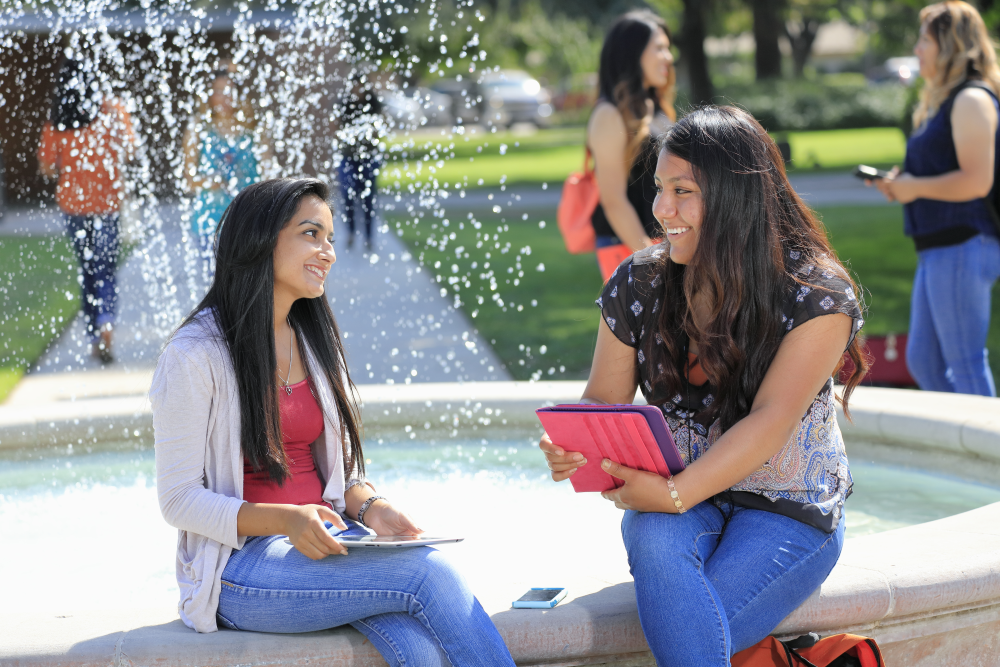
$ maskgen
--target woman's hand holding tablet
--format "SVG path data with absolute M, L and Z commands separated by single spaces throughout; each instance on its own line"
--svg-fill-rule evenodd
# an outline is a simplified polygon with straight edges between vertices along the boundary
M 657 474 L 627 467 L 605 458 L 601 464 L 603 470 L 622 482 L 622 486 L 602 493 L 602 497 L 613 502 L 618 509 L 652 512 L 672 513 L 676 511 L 665 478 Z

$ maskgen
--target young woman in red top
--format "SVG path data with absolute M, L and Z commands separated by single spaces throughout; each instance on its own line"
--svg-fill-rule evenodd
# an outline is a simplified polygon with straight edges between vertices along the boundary
M 493 623 L 461 577 L 440 552 L 428 547 L 345 550 L 333 534 L 415 535 L 422 532 L 412 519 L 365 482 L 359 415 L 336 323 L 325 295 L 326 278 L 336 259 L 328 187 L 314 179 L 277 179 L 250 185 L 237 195 L 224 214 L 217 236 L 215 277 L 208 294 L 168 343 L 158 363 L 151 388 L 159 497 L 164 518 L 179 529 L 177 569 L 182 621 L 202 633 L 219 627 L 264 632 L 307 632 L 349 624 L 364 634 L 391 665 L 513 666 L 513 661 Z

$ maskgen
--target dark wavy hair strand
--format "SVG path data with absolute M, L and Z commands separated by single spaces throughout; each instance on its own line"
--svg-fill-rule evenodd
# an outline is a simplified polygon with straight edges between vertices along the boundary
M 60 67 L 54 92 L 50 119 L 57 131 L 85 128 L 96 118 L 101 106 L 101 94 L 99 90 L 97 73 L 91 64 L 72 59 L 65 59 Z
M 255 470 L 266 470 L 273 481 L 281 485 L 289 475 L 288 461 L 283 449 L 276 376 L 276 351 L 274 337 L 274 253 L 280 231 L 290 222 L 304 197 L 315 196 L 327 202 L 330 189 L 320 180 L 283 178 L 252 184 L 240 192 L 227 209 L 216 232 L 216 274 L 209 291 L 182 326 L 186 325 L 205 310 L 214 317 L 229 353 L 239 392 L 242 454 Z M 309 369 L 312 374 L 322 372 L 332 388 L 341 426 L 341 439 L 350 443 L 344 450 L 346 477 L 354 473 L 365 474 L 355 387 L 349 376 L 338 328 L 326 297 L 321 297 L 297 300 L 290 310 L 289 321 L 302 350 L 305 343 L 320 367 Z
M 789 251 L 799 251 L 818 265 L 832 267 L 850 281 L 849 274 L 839 262 L 816 215 L 804 203 L 789 185 L 779 149 L 764 129 L 750 114 L 737 108 L 708 106 L 694 111 L 671 128 L 661 140 L 659 148 L 690 163 L 703 197 L 703 214 L 698 245 L 692 260 L 687 266 L 674 263 L 665 252 L 659 265 L 665 285 L 664 303 L 673 305 L 661 309 L 657 327 L 665 345 L 650 344 L 647 355 L 652 368 L 660 368 L 655 380 L 672 395 L 684 393 L 688 340 L 697 340 L 702 367 L 715 388 L 715 401 L 708 409 L 725 431 L 747 415 L 784 335 L 781 308 L 791 281 L 803 283 L 784 263 Z M 849 397 L 869 368 L 859 340 L 855 337 L 847 351 L 855 367 L 845 386 L 842 402 L 847 416 Z M 687 304 L 702 290 L 710 307 L 709 319 L 699 327 L 691 317 Z

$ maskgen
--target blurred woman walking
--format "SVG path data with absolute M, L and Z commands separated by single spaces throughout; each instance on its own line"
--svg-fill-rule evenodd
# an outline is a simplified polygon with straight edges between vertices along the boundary
M 338 172 L 341 196 L 344 205 L 343 216 L 348 226 L 347 248 L 352 249 L 356 232 L 355 211 L 359 203 L 364 225 L 364 242 L 366 251 L 372 250 L 372 235 L 376 203 L 377 179 L 381 165 L 381 151 L 379 145 L 387 129 L 375 83 L 364 74 L 356 73 L 350 79 L 350 86 L 344 93 L 339 103 L 340 109 L 337 131 L 342 157 Z
M 985 345 L 989 327 L 992 287 L 1000 275 L 1000 222 L 991 195 L 1000 157 L 997 130 L 1000 113 L 1000 73 L 993 45 L 979 12 L 966 2 L 950 1 L 927 6 L 920 12 L 920 36 L 914 49 L 925 84 L 920 103 L 914 114 L 914 132 L 908 141 L 903 173 L 897 168 L 876 184 L 889 200 L 904 203 L 905 234 L 913 238 L 919 256 L 914 282 L 907 356 L 908 369 L 923 390 L 996 396 L 996 390 Z
M 667 25 L 660 17 L 648 10 L 628 12 L 618 19 L 607 33 L 600 57 L 599 80 L 599 98 L 587 127 L 587 145 L 594 158 L 600 201 L 591 218 L 595 233 L 597 259 L 604 281 L 632 253 L 654 244 L 662 232 L 651 210 L 657 192 L 653 176 L 656 159 L 655 138 L 670 127 L 676 116 L 673 104 L 676 92 L 670 33 Z
M 186 187 L 194 196 L 190 221 L 190 233 L 195 240 L 202 260 L 205 277 L 209 280 L 214 273 L 214 234 L 224 212 L 238 192 L 260 179 L 261 169 L 258 153 L 267 154 L 267 144 L 260 140 L 250 105 L 238 99 L 235 85 L 227 66 L 213 72 L 209 94 L 184 136 Z
M 120 100 L 104 96 L 95 63 L 67 59 L 60 68 L 50 118 L 44 125 L 37 154 L 40 171 L 48 178 L 58 178 L 56 200 L 67 219 L 67 231 L 79 259 L 82 271 L 82 308 L 93 355 L 105 363 L 112 362 L 112 336 L 117 300 L 115 275 L 119 249 L 119 210 L 123 195 L 122 164 L 130 158 L 135 138 L 129 114 Z

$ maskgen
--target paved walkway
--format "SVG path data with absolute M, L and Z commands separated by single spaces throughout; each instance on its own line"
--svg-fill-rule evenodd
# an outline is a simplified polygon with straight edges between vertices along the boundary
M 488 344 L 481 340 L 472 324 L 444 298 L 432 277 L 416 263 L 400 240 L 391 234 L 376 234 L 374 253 L 363 252 L 360 242 L 351 250 L 338 247 L 338 259 L 328 278 L 327 293 L 342 333 L 353 378 L 360 383 L 393 383 L 504 380 L 511 379 Z M 196 304 L 206 288 L 206 282 L 197 278 L 200 269 L 183 250 L 180 215 L 176 205 L 160 206 L 160 230 L 132 253 L 119 273 L 119 308 L 114 350 L 117 362 L 104 368 L 90 356 L 82 319 L 76 320 L 30 370 L 29 375 L 77 371 L 142 372 L 151 369 L 168 334 Z M 62 219 L 51 211 L 11 211 L 0 224 L 0 235 L 62 233 Z M 337 235 L 345 240 L 347 230 L 338 223 Z

